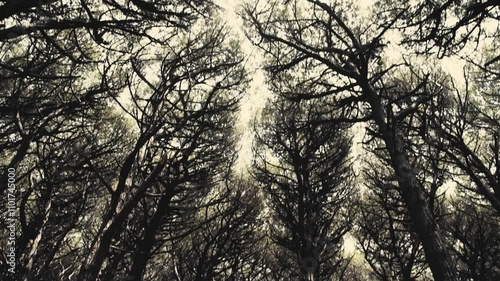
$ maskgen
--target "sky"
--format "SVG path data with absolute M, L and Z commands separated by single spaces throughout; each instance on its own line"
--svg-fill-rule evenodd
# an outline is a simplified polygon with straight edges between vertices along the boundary
M 252 79 L 248 90 L 242 99 L 240 108 L 238 130 L 241 135 L 239 143 L 240 147 L 238 161 L 235 170 L 244 172 L 251 163 L 251 151 L 253 136 L 251 125 L 253 119 L 264 106 L 266 99 L 271 95 L 266 86 L 264 73 L 260 66 L 262 61 L 262 57 L 257 48 L 250 43 L 245 37 L 243 30 L 243 24 L 242 20 L 236 13 L 239 6 L 244 1 L 240 0 L 215 0 L 215 3 L 224 9 L 224 19 L 234 32 L 241 40 L 242 44 L 242 48 L 248 58 L 247 66 Z

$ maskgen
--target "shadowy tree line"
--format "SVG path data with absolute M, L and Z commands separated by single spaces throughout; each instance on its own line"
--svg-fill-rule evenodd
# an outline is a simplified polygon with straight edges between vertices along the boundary
M 1 280 L 310 280 L 497 280 L 500 276 L 500 145 L 498 23 L 500 9 L 497 1 L 378 1 L 365 12 L 354 2 L 307 0 L 246 1 L 239 9 L 247 39 L 260 49 L 271 96 L 253 123 L 253 161 L 245 173 L 234 170 L 238 154 L 237 112 L 250 80 L 241 43 L 221 19 L 220 7 L 210 1 L 135 1 L 18 1 L 0 0 L 0 117 L 1 211 L 6 217 L 9 170 L 16 170 L 15 273 L 7 271 L 7 220 L 1 220 Z M 464 62 L 463 79 L 449 76 L 439 65 L 443 58 Z M 401 59 L 390 56 L 393 48 L 401 49 Z M 363 133 L 362 142 L 354 142 Z

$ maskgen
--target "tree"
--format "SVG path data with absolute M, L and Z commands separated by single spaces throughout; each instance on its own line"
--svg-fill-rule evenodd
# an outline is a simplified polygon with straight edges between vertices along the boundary
M 102 2 L 104 3 L 88 0 L 74 2 L 45 0 L 33 1 L 26 0 L 16 1 L 5 0 L 0 7 L 0 20 L 12 20 L 1 26 L 0 33 L 0 41 L 3 41 L 37 33 L 44 35 L 47 40 L 52 41 L 46 34 L 52 31 L 71 30 L 75 32 L 79 30 L 85 30 L 84 37 L 89 38 L 101 45 L 112 44 L 111 40 L 123 36 L 138 36 L 154 41 L 162 39 L 148 33 L 154 28 L 178 28 L 187 29 L 200 17 L 205 17 L 215 5 L 210 1 L 203 1 L 189 0 L 172 2 L 168 1 L 156 1 L 130 0 L 123 2 L 113 0 Z M 60 46 L 60 51 L 64 52 L 64 46 Z M 53 41 L 54 46 L 59 44 Z
M 461 278 L 472 280 L 495 280 L 499 278 L 500 274 L 500 267 L 499 260 L 500 250 L 498 246 L 500 237 L 499 230 L 498 216 L 495 211 L 490 207 L 480 198 L 476 198 L 470 195 L 466 190 L 456 192 L 459 194 L 453 202 L 453 206 L 455 210 L 449 230 L 452 236 L 456 239 L 457 243 L 455 250 L 460 262 L 459 267 L 459 274 Z
M 396 187 L 383 180 L 383 176 L 374 172 L 369 177 L 369 186 L 359 203 L 358 220 L 356 224 L 355 236 L 358 241 L 360 249 L 377 280 L 416 280 L 424 276 L 428 267 L 425 258 L 422 247 L 417 235 L 412 229 L 408 211 L 402 202 Z M 378 173 L 387 175 L 387 171 Z
M 78 260 L 79 246 L 70 246 L 73 235 L 86 228 L 89 223 L 89 218 L 98 208 L 99 202 L 98 198 L 105 192 L 101 181 L 115 177 L 115 164 L 122 159 L 121 151 L 127 147 L 126 139 L 122 139 L 127 133 L 127 129 L 118 117 L 109 110 L 107 114 L 99 115 L 106 118 L 93 120 L 85 119 L 85 123 L 65 127 L 68 131 L 39 139 L 29 155 L 23 162 L 23 168 L 17 170 L 19 193 L 19 236 L 16 240 L 16 255 L 19 259 L 18 274 L 15 280 L 52 280 L 63 277 L 68 266 Z M 75 122 L 66 119 L 65 122 Z M 94 170 L 99 170 L 98 176 Z M 53 245 L 48 248 L 43 245 Z
M 414 223 L 409 215 L 409 211 L 403 202 L 399 184 L 391 170 L 390 159 L 373 125 L 367 127 L 367 139 L 363 143 L 373 156 L 365 170 L 364 178 L 368 190 L 364 199 L 360 203 L 360 218 L 358 235 L 362 249 L 368 262 L 380 280 L 412 280 L 426 277 L 427 265 L 420 239 L 416 233 Z M 404 135 L 402 140 L 415 175 L 422 184 L 424 193 L 435 223 L 446 226 L 450 217 L 446 194 L 450 190 L 447 186 L 451 178 L 449 172 L 453 166 L 446 160 L 446 152 L 426 142 L 427 137 L 437 135 L 429 125 L 429 117 L 436 113 L 435 107 L 442 102 L 442 98 L 447 96 L 446 88 L 448 77 L 439 73 L 439 69 L 430 69 L 431 73 L 424 74 L 410 66 L 409 71 L 396 71 L 387 74 L 381 91 L 386 99 L 386 107 L 391 111 L 398 111 L 406 116 L 402 118 L 392 118 L 391 125 L 398 128 Z M 447 241 L 451 238 L 444 236 Z
M 72 231 L 81 227 L 84 219 L 97 203 L 94 199 L 104 190 L 102 180 L 113 176 L 116 162 L 121 160 L 121 152 L 127 145 L 127 140 L 121 138 L 128 135 L 126 125 L 106 103 L 108 98 L 114 94 L 116 87 L 101 80 L 91 81 L 83 87 L 80 73 L 88 70 L 87 66 L 71 64 L 67 58 L 61 57 L 55 47 L 33 38 L 32 44 L 25 49 L 13 48 L 5 54 L 5 63 L 0 70 L 2 87 L 0 103 L 2 108 L 0 120 L 2 128 L 0 145 L 2 149 L 2 180 L 6 180 L 7 167 L 16 169 L 17 185 L 16 196 L 19 213 L 17 224 L 18 234 L 16 248 L 18 271 L 25 278 L 33 278 L 35 263 L 43 269 L 53 269 L 49 265 L 57 256 L 59 250 L 61 254 L 68 249 L 62 249 Z M 50 250 L 40 247 L 41 243 L 54 243 L 54 248 Z M 13 47 L 11 43 L 4 43 L 1 48 Z M 2 184 L 0 190 L 5 194 L 6 185 Z M 11 278 L 22 280 L 19 275 Z
M 5 55 L 0 63 L 0 77 L 4 89 L 12 89 L 2 93 L 1 108 L 7 123 L 3 123 L 2 138 L 9 141 L 0 144 L 2 149 L 16 149 L 15 155 L 7 167 L 16 168 L 27 153 L 32 142 L 47 134 L 46 124 L 55 118 L 81 112 L 101 99 L 115 97 L 126 87 L 120 78 L 129 59 L 151 51 L 151 48 L 168 45 L 169 41 L 179 29 L 185 29 L 192 25 L 198 17 L 208 14 L 212 6 L 210 2 L 189 1 L 172 4 L 168 1 L 161 3 L 155 2 L 158 7 L 148 2 L 135 0 L 127 3 L 108 1 L 103 5 L 93 1 L 68 2 L 64 1 L 42 1 L 2 1 L 0 17 L 6 23 L 0 27 L 1 52 Z M 148 35 L 149 30 L 155 30 L 157 36 Z M 6 173 L 2 172 L 2 180 L 6 178 Z M 87 79 L 96 74 L 95 80 Z M 27 46 L 25 51 L 18 46 Z M 4 192 L 3 184 L 0 191 Z M 33 125 L 33 131 L 29 125 Z
M 491 93 L 486 89 L 496 89 L 498 83 L 494 80 L 490 82 L 478 80 L 475 81 L 465 72 L 465 87 L 461 91 L 456 85 L 450 90 L 450 94 L 436 108 L 435 114 L 428 114 L 429 123 L 436 134 L 430 135 L 426 138 L 429 143 L 445 152 L 449 162 L 457 168 L 452 173 L 456 175 L 467 175 L 474 184 L 463 186 L 470 191 L 482 197 L 500 214 L 500 147 L 499 143 L 500 135 L 499 116 L 494 108 L 498 103 L 498 97 L 495 93 Z
M 194 0 L 51 1 L 0 0 L 0 195 L 0 210 L 14 218 L 15 233 L 10 221 L 0 220 L 0 280 L 75 280 L 79 281 L 148 280 L 423 280 L 495 280 L 499 278 L 500 144 L 498 26 L 498 0 L 466 1 L 431 0 L 403 1 L 377 1 L 373 9 L 362 11 L 354 1 L 288 0 L 248 1 L 240 9 L 248 39 L 262 51 L 266 81 L 272 96 L 255 121 L 254 159 L 247 174 L 235 174 L 238 106 L 249 82 L 245 64 L 245 49 L 221 20 L 215 2 Z M 444 57 L 466 61 L 463 79 L 449 76 L 439 65 Z M 15 235 L 15 273 L 11 274 L 5 253 L 11 253 L 10 236 Z M 359 252 L 349 256 L 346 245 L 355 236 Z M 401 58 L 390 57 L 394 47 L 401 51 Z M 15 171 L 15 189 L 7 185 Z
M 488 28 L 489 24 L 496 24 L 500 18 L 499 2 L 495 0 L 471 1 L 436 0 L 438 1 L 417 1 L 413 2 L 403 1 L 380 1 L 377 3 L 380 9 L 378 16 L 383 18 L 388 17 L 392 18 L 396 16 L 398 22 L 394 27 L 402 31 L 405 38 L 403 42 L 417 48 L 422 53 L 430 53 L 437 50 L 438 56 L 443 57 L 449 55 L 458 54 L 464 47 L 476 45 L 476 48 L 482 40 L 486 38 L 497 37 L 498 27 Z M 497 54 L 483 65 L 487 67 L 500 59 L 500 55 Z
M 256 128 L 256 138 L 255 161 L 253 165 L 255 177 L 268 197 L 271 214 L 271 221 L 269 225 L 269 237 L 276 246 L 274 254 L 278 268 L 272 271 L 283 271 L 281 278 L 287 278 L 305 280 L 329 280 L 333 278 L 341 278 L 350 261 L 342 256 L 342 245 L 343 237 L 351 228 L 349 203 L 355 192 L 350 182 L 349 139 L 345 134 L 348 127 L 323 121 L 328 110 L 318 101 L 304 102 L 291 102 L 281 98 L 275 98 L 266 107 Z
M 188 35 L 163 58 L 158 83 L 151 82 L 141 71 L 141 65 L 133 64 L 136 79 L 146 87 L 144 96 L 139 92 L 132 93 L 132 99 L 135 106 L 130 113 L 138 127 L 139 133 L 133 148 L 129 153 L 121 166 L 116 186 L 110 196 L 109 204 L 86 260 L 79 273 L 79 280 L 96 280 L 115 236 L 121 232 L 123 225 L 132 214 L 146 194 L 152 191 L 160 195 L 153 201 L 145 202 L 154 205 L 146 209 L 157 210 L 146 216 L 147 226 L 135 258 L 136 263 L 129 278 L 140 279 L 154 242 L 154 237 L 162 225 L 161 220 L 167 210 L 159 206 L 166 206 L 191 190 L 182 187 L 192 185 L 195 189 L 205 181 L 218 178 L 220 171 L 228 162 L 223 159 L 231 158 L 232 137 L 235 111 L 239 100 L 239 95 L 246 80 L 239 49 L 235 42 L 226 43 L 223 28 L 215 26 L 208 25 L 208 31 Z
M 169 279 L 186 280 L 257 280 L 260 273 L 258 269 L 260 261 L 259 245 L 261 220 L 259 219 L 261 204 L 257 190 L 247 180 L 235 178 L 229 181 L 224 182 L 222 188 L 216 190 L 217 195 L 211 196 L 213 201 L 221 201 L 215 204 L 208 204 L 204 207 L 198 208 L 197 221 L 199 226 L 179 240 L 172 241 L 171 257 L 167 262 L 172 265 L 166 273 Z
M 136 1 L 126 4 L 110 1 L 101 6 L 93 2 L 66 3 L 62 2 L 17 3 L 2 1 L 2 16 L 6 23 L 1 32 L 3 55 L 0 70 L 0 81 L 2 85 L 0 125 L 1 129 L 2 167 L 17 168 L 18 202 L 20 214 L 17 254 L 20 270 L 14 278 L 49 280 L 75 278 L 77 271 L 81 280 L 94 280 L 118 267 L 116 245 L 127 245 L 126 254 L 135 253 L 133 270 L 143 272 L 154 245 L 138 242 L 156 233 L 166 222 L 162 204 L 196 209 L 196 204 L 214 185 L 200 185 L 222 176 L 221 171 L 227 170 L 228 160 L 234 157 L 233 136 L 234 115 L 246 78 L 238 42 L 225 39 L 227 30 L 215 20 L 206 19 L 200 32 L 188 30 L 200 16 L 211 16 L 210 3 L 190 1 L 156 7 L 148 2 Z M 139 213 L 138 208 L 147 209 L 144 220 L 148 226 L 145 232 L 136 225 L 132 232 L 126 228 L 136 223 L 130 217 Z M 149 65 L 159 70 L 155 81 L 147 71 Z M 41 243 L 54 244 L 52 249 L 40 247 Z M 126 104 L 126 95 L 130 95 L 130 105 Z M 2 170 L 2 181 L 8 174 Z M 16 43 L 27 48 L 13 47 Z
M 410 101 L 401 109 L 387 107 L 387 99 L 383 93 L 383 83 L 386 74 L 399 65 L 392 65 L 380 68 L 376 64 L 384 47 L 384 36 L 389 28 L 397 21 L 397 17 L 387 19 L 385 28 L 376 30 L 367 24 L 363 27 L 363 21 L 355 18 L 353 10 L 349 4 L 334 3 L 330 4 L 320 1 L 309 1 L 287 1 L 287 9 L 276 1 L 271 1 L 267 6 L 247 5 L 244 10 L 243 16 L 250 27 L 249 32 L 250 39 L 263 50 L 268 58 L 267 64 L 271 74 L 271 79 L 287 87 L 286 96 L 296 99 L 306 99 L 321 96 L 329 96 L 336 101 L 336 106 L 351 114 L 346 122 L 369 121 L 375 125 L 377 138 L 383 141 L 403 199 L 412 220 L 414 229 L 422 243 L 426 259 L 436 280 L 457 280 L 456 272 L 445 235 L 439 224 L 434 221 L 430 204 L 426 197 L 423 184 L 417 177 L 412 167 L 404 140 L 403 132 L 394 123 L 407 117 L 409 113 L 426 100 L 420 100 L 417 95 L 409 97 Z M 310 66 L 307 71 L 293 80 L 285 80 L 286 75 L 304 65 Z M 291 85 L 300 85 L 311 90 L 305 94 L 297 93 Z M 418 87 L 406 93 L 418 92 Z

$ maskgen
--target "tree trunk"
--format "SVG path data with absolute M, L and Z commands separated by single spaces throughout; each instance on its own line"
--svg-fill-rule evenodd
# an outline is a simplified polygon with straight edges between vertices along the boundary
M 134 254 L 133 263 L 128 275 L 127 280 L 141 281 L 148 261 L 150 257 L 151 250 L 154 246 L 156 233 L 161 225 L 162 219 L 168 210 L 168 205 L 170 201 L 174 194 L 172 189 L 166 191 L 167 193 L 163 195 L 157 206 L 156 212 L 154 214 L 146 230 L 143 238 L 140 242 Z
M 32 271 L 35 257 L 37 253 L 44 230 L 45 227 L 49 219 L 51 209 L 52 205 L 52 187 L 49 192 L 49 196 L 48 200 L 45 205 L 42 223 L 35 238 L 32 243 L 27 259 L 26 271 L 22 281 L 28 281 L 32 275 Z
M 426 258 L 435 280 L 440 281 L 458 281 L 454 264 L 448 250 L 449 248 L 440 228 L 434 221 L 432 213 L 421 182 L 416 177 L 406 156 L 402 139 L 396 132 L 390 128 L 386 120 L 386 116 L 377 91 L 368 83 L 361 83 L 364 93 L 367 97 L 371 107 L 372 114 L 384 141 L 390 156 L 392 166 L 395 171 L 403 199 L 409 211 L 414 230 L 417 234 L 422 243 Z

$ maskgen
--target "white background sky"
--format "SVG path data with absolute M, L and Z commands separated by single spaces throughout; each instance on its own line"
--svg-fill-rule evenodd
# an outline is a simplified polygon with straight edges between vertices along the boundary
M 241 147 L 238 161 L 237 170 L 243 170 L 247 168 L 251 160 L 251 149 L 253 137 L 253 133 L 251 129 L 251 122 L 256 114 L 264 107 L 266 99 L 270 94 L 266 86 L 264 74 L 259 64 L 262 62 L 262 57 L 258 50 L 245 37 L 243 30 L 243 24 L 242 20 L 236 13 L 239 6 L 244 1 L 240 0 L 215 0 L 215 3 L 224 9 L 224 15 L 223 19 L 232 30 L 240 37 L 242 44 L 242 48 L 248 58 L 248 69 L 251 75 L 252 81 L 241 102 L 238 128 L 241 134 L 239 146 Z

